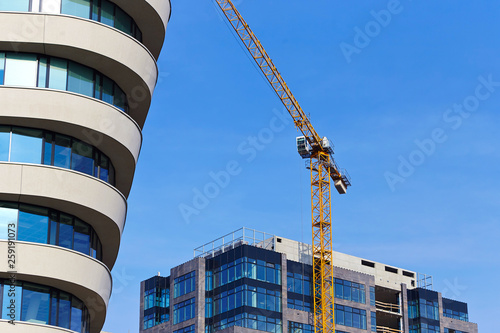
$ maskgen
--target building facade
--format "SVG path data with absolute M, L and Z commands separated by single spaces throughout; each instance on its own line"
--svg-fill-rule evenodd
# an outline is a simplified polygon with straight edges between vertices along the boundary
M 158 74 L 157 62 L 164 40 L 171 9 L 169 0 L 0 0 L 0 255 L 0 332 L 28 332 L 33 333 L 66 332 L 96 333 L 102 330 L 112 287 L 111 270 L 116 260 L 126 217 L 127 202 L 142 141 L 142 130 L 150 105 Z
M 155 276 L 140 283 L 140 331 L 146 333 L 203 333 L 226 332 L 249 333 L 255 330 L 273 333 L 314 333 L 312 322 L 313 295 L 312 290 L 312 261 L 310 245 L 244 228 L 196 249 L 194 259 L 171 269 L 169 277 Z M 415 272 L 340 253 L 334 251 L 335 317 L 337 333 L 377 332 L 382 333 L 478 333 L 477 324 L 469 323 L 467 304 L 442 297 L 441 293 L 431 290 L 429 284 Z

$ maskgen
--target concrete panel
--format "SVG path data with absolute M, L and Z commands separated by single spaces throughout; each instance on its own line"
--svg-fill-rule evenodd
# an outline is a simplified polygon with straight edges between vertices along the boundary
M 90 257 L 75 251 L 49 245 L 24 242 L 16 242 L 16 280 L 32 282 L 57 288 L 70 293 L 83 301 L 89 310 L 93 331 L 98 332 L 104 323 L 107 305 L 111 294 L 112 281 L 111 274 L 104 264 Z M 7 278 L 9 269 L 6 259 L 0 262 L 0 276 Z M 8 241 L 0 240 L 0 253 L 7 253 Z
M 74 331 L 57 327 L 51 326 L 32 323 L 22 322 L 16 321 L 15 325 L 9 324 L 7 320 L 0 320 L 0 332 L 11 333 L 74 333 Z
M 19 197 L 19 202 L 52 208 L 78 217 L 92 226 L 98 234 L 103 246 L 103 262 L 111 269 L 115 262 L 118 252 L 122 232 L 124 227 L 127 205 L 125 198 L 113 187 L 108 184 L 93 177 L 74 171 L 48 166 L 0 162 L 0 175 L 11 175 L 6 182 L 8 186 L 4 186 L 4 180 L 0 186 L 0 200 L 11 200 L 15 196 Z
M 139 127 L 132 118 L 116 108 L 96 99 L 69 92 L 47 89 L 11 87 L 0 86 L 0 100 L 2 100 L 2 107 L 0 111 L 0 122 L 4 125 L 13 125 L 31 127 L 49 130 L 74 137 L 90 144 L 99 149 L 111 159 L 116 171 L 116 187 L 127 197 L 132 184 L 135 168 L 142 142 L 142 134 Z

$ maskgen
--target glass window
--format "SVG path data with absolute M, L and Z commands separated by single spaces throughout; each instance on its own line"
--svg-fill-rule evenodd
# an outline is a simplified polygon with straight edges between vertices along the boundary
M 102 100 L 102 75 L 101 75 L 97 73 L 95 75 L 94 93 L 94 97 L 98 99 Z
M 88 224 L 84 223 L 79 220 L 75 219 L 74 232 L 74 250 L 87 254 L 89 254 L 90 244 L 90 227 Z
M 131 17 L 118 7 L 116 7 L 115 27 L 121 31 L 126 33 L 129 35 L 133 34 L 132 33 L 132 21 Z
M 60 215 L 59 234 L 58 245 L 65 248 L 72 249 L 73 247 L 73 220 L 70 216 L 63 214 Z
M 40 324 L 48 324 L 49 318 L 50 305 L 49 292 L 49 288 L 25 282 L 23 285 L 22 308 L 22 321 Z
M 0 85 L 3 85 L 4 83 L 4 78 L 5 60 L 5 53 L 1 52 L 0 53 Z M 0 2 L 3 1 L 5 0 L 0 0 Z M 9 1 L 10 3 L 10 0 Z
M 53 148 L 52 143 L 53 139 L 53 135 L 49 133 L 44 133 L 44 146 L 43 161 L 42 163 L 46 165 L 51 165 L 53 164 L 52 159 L 52 152 Z
M 10 136 L 10 127 L 6 126 L 0 126 L 0 161 L 8 161 L 9 159 Z
M 71 296 L 68 294 L 60 291 L 59 296 L 58 318 L 58 321 L 57 326 L 68 329 L 70 328 L 70 324 L 71 302 Z
M 2 312 L 2 319 L 11 320 L 13 319 L 9 316 L 6 315 L 10 314 L 10 309 L 6 308 L 12 303 L 14 303 L 17 305 L 21 305 L 22 295 L 22 289 L 18 281 L 14 288 L 14 292 L 11 291 L 11 286 L 7 286 L 3 288 L 3 299 Z M 15 313 L 15 320 L 19 321 L 21 312 L 17 306 Z
M 17 224 L 18 214 L 17 205 L 13 205 L 9 207 L 11 205 L 0 204 L 0 239 L 8 239 L 9 229 L 14 230 L 15 233 L 17 233 Z M 9 224 L 13 224 L 16 225 L 12 228 L 9 228 Z
M 113 104 L 117 107 L 123 111 L 126 111 L 127 99 L 125 93 L 117 86 L 119 85 L 114 84 L 114 95 Z
M 49 82 L 49 88 L 61 90 L 67 90 L 67 75 L 68 61 L 56 58 L 52 58 L 50 59 Z
M 94 162 L 93 159 L 93 150 L 91 146 L 82 142 L 75 141 L 72 145 L 72 152 L 71 169 L 85 173 L 89 175 L 93 175 Z
M 99 13 L 100 9 L 99 6 L 99 2 L 97 1 L 93 1 L 92 4 L 92 8 L 91 19 L 95 21 L 99 21 Z
M 21 205 L 19 211 L 18 240 L 46 244 L 48 239 L 48 210 L 44 208 L 40 208 L 32 206 Z
M 70 167 L 71 153 L 71 139 L 65 136 L 56 134 L 55 137 L 54 156 L 54 160 L 53 165 L 59 167 L 68 168 Z
M 83 320 L 82 316 L 83 312 L 83 303 L 74 297 L 72 297 L 71 308 L 71 320 L 70 329 L 77 332 L 81 332 L 82 330 L 82 324 Z
M 3 11 L 21 11 L 25 12 L 29 11 L 29 0 L 15 0 L 17 1 L 11 0 L 0 0 L 0 10 Z
M 99 178 L 104 181 L 109 182 L 109 159 L 103 155 L 100 155 L 99 172 Z
M 105 24 L 110 26 L 114 26 L 114 11 L 115 5 L 110 2 L 107 0 L 102 0 L 101 5 L 101 17 L 100 21 Z
M 42 131 L 38 130 L 23 128 L 13 128 L 12 141 L 10 161 L 14 162 L 31 163 L 35 163 L 40 164 L 42 156 Z
M 50 317 L 50 325 L 56 326 L 57 324 L 57 319 L 58 299 L 58 295 L 57 291 L 52 291 L 51 294 L 51 313 L 52 315 Z
M 25 54 L 7 53 L 5 68 L 5 85 L 20 86 L 35 87 L 37 82 L 37 73 L 38 67 L 37 56 L 32 54 Z
M 57 236 L 58 222 L 54 221 L 51 216 L 50 228 L 49 243 L 49 244 L 56 245 L 57 245 Z
M 41 57 L 39 61 L 38 79 L 38 83 L 37 86 L 39 87 L 46 88 L 47 86 L 47 78 L 48 62 L 47 58 L 43 57 Z
M 88 19 L 89 17 L 90 19 L 90 0 L 62 0 L 61 14 L 65 14 L 72 15 Z
M 113 83 L 109 78 L 105 77 L 103 77 L 103 82 L 102 99 L 105 103 L 106 102 L 110 104 L 113 104 Z
M 94 71 L 87 67 L 70 61 L 69 65 L 68 86 L 68 90 L 77 93 L 85 95 L 90 97 L 94 97 Z

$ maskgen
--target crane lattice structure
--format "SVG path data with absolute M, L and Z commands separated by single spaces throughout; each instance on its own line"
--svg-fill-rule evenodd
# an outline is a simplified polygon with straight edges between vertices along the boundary
M 290 114 L 297 129 L 302 133 L 303 137 L 296 138 L 299 154 L 304 158 L 309 158 L 308 168 L 311 175 L 312 229 L 313 263 L 314 321 L 315 333 L 335 333 L 335 328 L 334 312 L 332 230 L 331 215 L 331 180 L 339 193 L 345 194 L 347 187 L 351 185 L 349 176 L 345 171 L 338 168 L 333 157 L 333 147 L 327 139 L 319 136 L 264 48 L 234 5 L 231 0 L 216 0 L 218 5 L 233 28 Z

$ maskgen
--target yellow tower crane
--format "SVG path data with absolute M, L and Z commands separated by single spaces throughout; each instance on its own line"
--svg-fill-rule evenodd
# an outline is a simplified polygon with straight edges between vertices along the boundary
M 346 193 L 347 187 L 351 185 L 349 176 L 344 170 L 340 170 L 333 159 L 333 147 L 327 138 L 319 136 L 285 82 L 262 45 L 233 4 L 231 0 L 216 0 L 218 5 L 233 28 L 263 73 L 293 119 L 295 125 L 303 136 L 297 138 L 297 145 L 298 151 L 302 158 L 310 158 L 307 167 L 310 171 L 311 177 L 312 225 L 314 307 L 314 321 L 315 333 L 335 333 L 334 309 L 332 232 L 331 215 L 331 198 L 330 194 L 331 180 L 340 194 Z

